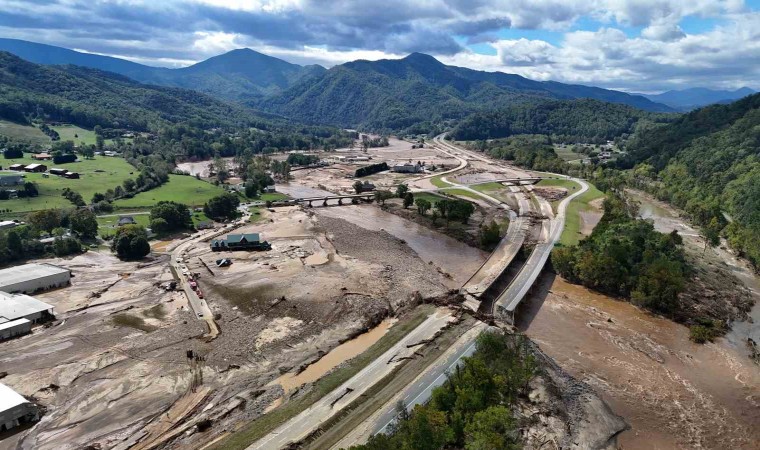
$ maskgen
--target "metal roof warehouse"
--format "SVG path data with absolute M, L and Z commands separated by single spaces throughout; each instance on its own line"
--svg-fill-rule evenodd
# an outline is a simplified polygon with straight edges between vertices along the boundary
M 24 294 L 12 295 L 4 292 L 0 292 L 0 323 L 4 323 L 14 321 L 23 318 L 35 323 L 51 317 L 55 308 L 51 305 Z
M 0 291 L 12 293 L 33 293 L 39 291 L 68 285 L 71 277 L 71 271 L 67 269 L 53 265 L 47 264 L 26 264 L 0 270 Z

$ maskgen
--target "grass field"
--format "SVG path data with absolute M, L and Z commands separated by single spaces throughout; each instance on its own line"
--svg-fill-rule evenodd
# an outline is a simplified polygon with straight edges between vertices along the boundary
M 508 188 L 500 183 L 492 182 L 488 182 L 486 183 L 471 185 L 470 187 L 475 190 L 481 192 L 486 192 L 503 190 L 507 190 Z
M 431 193 L 423 192 L 419 193 L 413 193 L 415 201 L 418 199 L 425 199 L 427 200 L 433 205 L 439 201 L 446 198 L 439 195 Z
M 443 180 L 442 177 L 446 175 L 440 175 L 430 178 L 430 182 L 435 186 L 439 188 L 448 187 L 452 186 L 453 185 Z
M 367 350 L 315 382 L 310 391 L 285 403 L 279 407 L 237 430 L 226 439 L 213 446 L 212 449 L 244 449 L 249 445 L 267 434 L 283 423 L 301 412 L 349 379 L 386 351 L 425 320 L 435 310 L 429 305 L 424 305 L 400 320 L 378 341 Z
M 73 141 L 77 145 L 96 145 L 96 135 L 93 130 L 89 130 L 73 125 L 61 125 L 59 126 L 52 126 L 51 128 L 58 132 L 61 141 Z M 113 143 L 113 139 L 105 139 L 104 144 L 109 145 Z M 123 138 L 123 142 L 130 142 L 132 138 Z
M 50 138 L 37 128 L 33 126 L 28 126 L 0 120 L 0 135 L 7 136 L 17 141 L 28 142 L 34 145 L 49 145 L 51 142 Z
M 225 192 L 222 188 L 190 176 L 178 175 L 173 174 L 169 176 L 169 181 L 160 187 L 144 192 L 137 194 L 133 198 L 117 200 L 114 204 L 119 208 L 148 208 L 154 205 L 160 201 L 173 201 L 186 204 L 189 206 L 201 206 L 208 200 Z
M 589 204 L 593 201 L 604 196 L 604 193 L 600 191 L 594 186 L 589 183 L 589 190 L 572 200 L 568 206 L 566 215 L 565 226 L 560 239 L 560 244 L 564 246 L 569 246 L 577 244 L 582 237 L 580 233 L 581 221 L 580 212 L 590 211 L 593 209 Z M 540 181 L 537 186 L 556 187 L 562 187 L 567 189 L 571 192 L 581 187 L 575 182 L 570 180 L 556 179 L 545 179 Z
M 10 213 L 4 213 L 3 216 L 13 216 L 14 214 L 50 208 L 74 207 L 69 201 L 62 197 L 62 190 L 67 187 L 81 194 L 86 203 L 90 201 L 95 192 L 104 192 L 109 188 L 114 188 L 125 180 L 136 176 L 136 169 L 121 158 L 97 157 L 95 159 L 59 165 L 63 168 L 80 173 L 80 179 L 68 179 L 52 175 L 45 179 L 41 173 L 26 173 L 26 180 L 36 183 L 40 194 L 38 197 L 0 201 L 0 209 L 11 209 Z M 36 162 L 30 158 L 20 158 L 11 160 L 3 160 L 3 165 L 16 163 L 29 164 Z M 51 161 L 43 162 L 48 168 L 55 167 Z
M 289 196 L 282 193 L 276 192 L 274 193 L 264 193 L 260 194 L 257 198 L 250 199 L 256 201 L 278 201 L 285 200 L 289 198 Z
M 485 201 L 485 199 L 479 195 L 467 190 L 455 188 L 453 189 L 447 189 L 441 192 L 443 192 L 450 195 L 471 198 L 477 200 Z
M 565 161 L 569 161 L 581 159 L 588 156 L 583 154 L 577 153 L 572 151 L 572 146 L 568 146 L 562 147 L 556 144 L 554 147 L 555 152 L 558 156 L 560 158 Z

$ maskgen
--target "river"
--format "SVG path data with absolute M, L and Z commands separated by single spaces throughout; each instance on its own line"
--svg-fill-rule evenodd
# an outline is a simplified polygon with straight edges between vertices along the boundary
M 619 436 L 619 445 L 626 449 L 692 449 L 709 448 L 732 449 L 758 449 L 760 440 L 760 367 L 749 359 L 740 334 L 756 328 L 758 323 L 738 323 L 728 336 L 704 345 L 691 343 L 687 327 L 639 309 L 628 303 L 599 294 L 546 274 L 518 318 L 518 327 L 537 343 L 568 372 L 591 385 L 632 427 Z M 653 220 L 657 229 L 665 232 L 675 229 L 698 244 L 697 232 L 666 206 L 639 195 L 641 217 Z M 737 276 L 744 265 L 736 260 Z M 757 279 L 749 274 L 748 283 L 756 283 Z M 757 304 L 752 313 L 757 315 Z
M 430 262 L 452 276 L 451 288 L 461 287 L 480 267 L 486 259 L 488 255 L 484 252 L 439 232 L 431 230 L 416 223 L 380 209 L 371 205 L 353 205 L 338 207 L 316 208 L 314 210 L 319 215 L 342 219 L 368 230 L 376 231 L 383 230 L 397 238 L 404 240 L 409 247 L 416 252 L 423 261 Z

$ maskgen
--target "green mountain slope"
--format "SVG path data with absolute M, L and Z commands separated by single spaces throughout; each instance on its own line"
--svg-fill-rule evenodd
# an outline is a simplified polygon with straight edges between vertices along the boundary
M 553 82 L 537 82 L 515 75 L 496 72 L 484 72 L 444 65 L 429 55 L 414 53 L 401 60 L 356 61 L 333 67 L 322 75 L 304 80 L 264 101 L 251 104 L 267 110 L 312 123 L 328 123 L 343 126 L 363 126 L 376 129 L 400 129 L 422 121 L 441 121 L 449 119 L 460 119 L 470 114 L 515 104 L 552 99 L 593 98 L 605 101 L 625 104 L 652 111 L 669 111 L 668 107 L 654 103 L 644 98 L 619 92 L 584 86 L 567 85 Z
M 640 186 L 687 211 L 696 223 L 704 227 L 708 235 L 714 239 L 720 231 L 727 237 L 731 245 L 750 259 L 755 266 L 760 266 L 760 93 L 727 105 L 714 105 L 697 110 L 683 116 L 671 124 L 656 128 L 639 130 L 628 145 L 629 156 L 620 163 L 625 168 L 635 167 L 632 176 Z
M 729 103 L 755 93 L 755 91 L 746 87 L 731 91 L 725 90 L 715 90 L 704 88 L 693 88 L 681 90 L 672 90 L 653 95 L 641 95 L 653 101 L 668 105 L 680 111 L 688 111 L 706 105 L 718 103 Z
M 580 139 L 590 141 L 599 141 L 610 140 L 625 133 L 632 133 L 638 121 L 642 119 L 661 121 L 670 120 L 675 117 L 670 114 L 649 113 L 630 106 L 586 99 L 576 100 L 557 100 L 523 103 L 492 111 L 476 113 L 459 122 L 451 133 L 451 137 L 456 140 L 477 140 L 499 138 L 522 134 L 537 134 L 566 136 L 572 139 Z
M 71 122 L 84 127 L 91 127 L 95 125 L 130 128 L 138 130 L 152 129 L 166 123 L 189 122 L 202 127 L 249 124 L 259 120 L 252 113 L 239 107 L 225 103 L 194 91 L 143 85 L 125 77 L 107 72 L 75 66 L 44 66 L 28 62 L 10 53 L 0 52 L 0 118 L 21 122 L 26 122 L 35 117 L 43 117 L 49 120 Z
M 31 62 L 46 65 L 74 65 L 112 72 L 126 76 L 142 83 L 191 89 L 229 100 L 248 100 L 276 93 L 300 81 L 323 73 L 326 69 L 318 65 L 302 66 L 291 63 L 247 49 L 238 49 L 209 59 L 188 67 L 175 69 L 147 66 L 117 58 L 93 54 L 82 53 L 59 47 L 12 39 L 0 39 L 0 50 L 7 51 Z

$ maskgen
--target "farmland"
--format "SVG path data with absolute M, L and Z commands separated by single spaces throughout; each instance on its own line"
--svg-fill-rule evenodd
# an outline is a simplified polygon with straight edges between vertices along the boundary
M 0 120 L 0 135 L 6 136 L 14 140 L 24 142 L 28 142 L 33 145 L 50 145 L 50 138 L 37 128 L 33 126 L 19 124 L 7 121 Z
M 189 206 L 201 206 L 208 200 L 225 192 L 223 189 L 190 176 L 178 175 L 169 175 L 169 181 L 160 187 L 144 192 L 137 194 L 133 198 L 117 200 L 114 204 L 119 208 L 147 208 L 161 201 L 173 201 L 186 204 Z
M 80 179 L 68 179 L 51 175 L 47 179 L 40 173 L 26 173 L 26 180 L 33 182 L 37 185 L 40 194 L 38 197 L 7 200 L 0 202 L 0 209 L 10 209 L 10 213 L 4 213 L 5 216 L 42 209 L 72 206 L 70 202 L 62 197 L 63 188 L 69 188 L 80 193 L 85 201 L 89 201 L 96 192 L 102 192 L 122 184 L 124 180 L 135 177 L 136 169 L 121 158 L 99 157 L 94 159 L 87 159 L 77 162 L 60 165 L 62 168 L 80 173 Z M 18 163 L 23 164 L 30 164 L 36 161 L 30 158 L 21 158 L 10 160 L 3 160 L 4 164 Z M 42 163 L 54 168 L 51 161 L 46 161 Z

